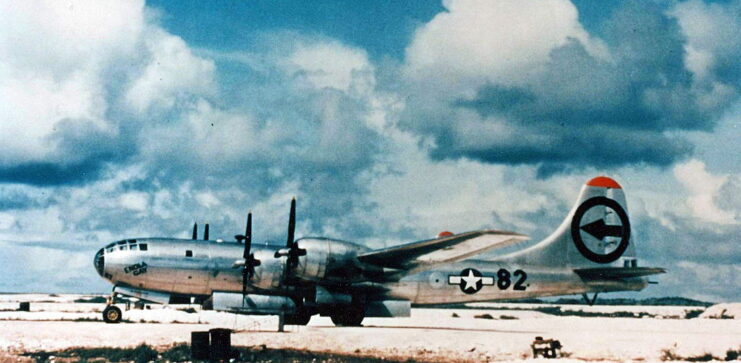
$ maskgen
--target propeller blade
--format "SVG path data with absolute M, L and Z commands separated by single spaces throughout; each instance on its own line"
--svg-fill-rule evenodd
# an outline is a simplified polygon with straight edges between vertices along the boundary
M 195 240 L 197 239 L 197 223 L 194 223 L 192 235 L 192 239 Z
M 244 261 L 244 265 L 242 271 L 242 286 L 243 306 L 247 291 L 247 286 L 250 280 L 253 276 L 255 272 L 255 267 L 260 265 L 260 261 L 255 258 L 253 253 L 251 253 L 252 225 L 252 212 L 248 213 L 245 235 L 238 237 L 243 237 L 245 244 L 243 253 Z
M 296 201 L 295 196 L 293 199 L 292 197 L 289 219 L 287 245 L 288 248 L 292 248 L 294 243 L 294 237 L 296 217 Z
M 247 284 L 249 276 L 249 272 L 246 265 L 245 265 L 242 270 L 242 303 L 244 307 L 244 302 L 247 292 Z
M 243 254 L 243 258 L 247 259 L 248 258 L 250 254 L 251 244 L 252 216 L 251 211 L 248 215 L 245 235 L 245 245 Z
M 209 240 L 209 223 L 205 224 L 204 239 L 205 240 Z
M 248 218 L 247 222 L 246 231 L 245 235 L 246 243 L 251 243 L 252 233 L 252 215 L 251 210 L 248 214 Z

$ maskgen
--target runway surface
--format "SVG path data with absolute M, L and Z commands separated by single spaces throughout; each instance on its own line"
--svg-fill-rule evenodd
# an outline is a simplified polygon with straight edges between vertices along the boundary
M 287 326 L 284 333 L 277 332 L 277 317 L 250 317 L 211 312 L 188 313 L 171 308 L 127 311 L 123 315 L 133 323 L 109 324 L 86 320 L 98 318 L 102 304 L 50 303 L 32 303 L 32 311 L 27 313 L 8 311 L 0 312 L 0 349 L 9 352 L 63 349 L 69 347 L 135 346 L 143 342 L 157 347 L 189 341 L 191 332 L 207 330 L 214 327 L 225 327 L 238 330 L 232 336 L 232 344 L 243 346 L 259 346 L 326 351 L 378 357 L 413 358 L 421 360 L 498 361 L 527 360 L 531 358 L 530 344 L 536 336 L 559 339 L 571 360 L 642 360 L 655 361 L 660 359 L 663 350 L 671 349 L 679 356 L 696 356 L 708 353 L 724 358 L 727 349 L 741 349 L 741 326 L 736 319 L 680 318 L 694 307 L 594 307 L 603 310 L 623 311 L 627 308 L 649 312 L 656 317 L 626 318 L 555 316 L 535 311 L 506 310 L 512 306 L 502 305 L 499 309 L 413 309 L 412 317 L 391 319 L 371 318 L 365 320 L 362 327 L 334 327 L 329 318 L 314 316 L 308 326 Z M 48 319 L 43 321 L 28 319 Z

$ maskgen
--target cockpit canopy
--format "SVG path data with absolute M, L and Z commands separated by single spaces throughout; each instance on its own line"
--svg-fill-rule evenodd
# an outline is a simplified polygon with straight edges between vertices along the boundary
M 146 251 L 148 250 L 148 244 L 143 241 L 139 241 L 139 242 L 135 239 L 129 239 L 127 240 L 122 240 L 110 243 L 104 248 L 106 253 L 111 253 L 115 251 L 133 250 Z

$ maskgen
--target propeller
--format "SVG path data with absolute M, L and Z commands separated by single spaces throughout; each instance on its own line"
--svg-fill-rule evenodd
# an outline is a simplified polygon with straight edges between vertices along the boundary
M 242 288 L 243 302 L 247 292 L 247 285 L 249 281 L 254 275 L 255 267 L 260 265 L 260 261 L 254 258 L 254 254 L 251 253 L 252 227 L 252 212 L 248 213 L 245 235 L 236 235 L 235 238 L 238 242 L 244 241 L 244 252 L 243 250 L 244 265 L 242 271 Z
M 194 223 L 192 237 L 193 240 L 197 240 L 197 223 Z
M 208 241 L 209 239 L 209 223 L 205 224 L 204 236 L 204 240 Z
M 306 255 L 307 251 L 298 247 L 298 243 L 294 240 L 296 216 L 296 200 L 294 197 L 291 202 L 291 206 L 289 218 L 288 232 L 286 248 L 279 249 L 275 254 L 275 257 L 278 258 L 283 256 L 287 256 L 283 278 L 285 282 L 290 275 L 293 269 L 297 268 L 299 261 L 299 257 Z

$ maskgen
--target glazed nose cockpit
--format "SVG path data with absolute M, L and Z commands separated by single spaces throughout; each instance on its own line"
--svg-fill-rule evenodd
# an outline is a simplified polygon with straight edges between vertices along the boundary
M 128 251 L 148 251 L 148 244 L 146 240 L 127 239 L 129 240 L 122 240 L 110 243 L 96 253 L 93 263 L 96 270 L 99 275 L 107 279 L 111 279 L 112 276 L 110 272 L 106 270 L 106 261 L 109 265 L 114 264 L 111 268 L 121 262 L 121 258 L 126 258 L 126 256 L 131 256 Z
M 104 271 L 105 263 L 104 250 L 102 247 L 96 254 L 94 258 L 94 265 L 97 272 L 101 277 L 104 277 Z

